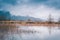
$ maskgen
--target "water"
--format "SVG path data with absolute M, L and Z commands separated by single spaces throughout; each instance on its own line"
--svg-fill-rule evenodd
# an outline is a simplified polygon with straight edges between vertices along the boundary
M 15 27 L 11 28 L 10 27 L 6 28 L 0 29 L 0 40 L 60 40 L 60 29 L 57 27 L 52 27 L 50 28 L 46 26 L 17 26 L 14 28 Z

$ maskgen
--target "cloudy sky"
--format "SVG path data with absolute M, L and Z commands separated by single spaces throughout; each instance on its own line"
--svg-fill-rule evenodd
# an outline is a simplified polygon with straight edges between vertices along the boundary
M 4 10 L 11 11 L 9 12 L 13 15 L 19 16 L 17 15 L 21 16 L 19 15 L 24 16 L 29 16 L 37 18 L 42 18 L 47 19 L 49 14 L 52 14 L 52 17 L 56 19 L 58 19 L 58 18 L 60 15 L 59 16 L 60 12 L 60 0 L 0 0 L 0 10 Z

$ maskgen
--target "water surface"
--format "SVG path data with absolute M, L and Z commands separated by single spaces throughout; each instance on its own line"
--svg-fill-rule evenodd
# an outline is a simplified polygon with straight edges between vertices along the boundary
M 57 27 L 50 27 L 52 28 L 45 26 L 17 26 L 14 28 L 13 26 L 11 29 L 11 27 L 0 29 L 0 40 L 60 40 L 60 29 Z

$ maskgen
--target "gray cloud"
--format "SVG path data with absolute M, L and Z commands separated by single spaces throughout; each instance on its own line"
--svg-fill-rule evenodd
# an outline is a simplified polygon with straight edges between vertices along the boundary
M 42 4 L 46 5 L 50 7 L 53 7 L 57 9 L 60 9 L 60 0 L 30 0 L 30 4 L 31 3 L 35 5 L 38 4 Z
M 0 8 L 5 6 L 6 5 L 7 7 L 7 4 L 12 5 L 22 4 L 20 5 L 24 4 L 33 5 L 37 5 L 40 4 L 38 5 L 42 4 L 46 5 L 50 7 L 53 7 L 57 9 L 60 9 L 60 0 L 0 0 Z
M 3 4 L 16 4 L 16 1 L 18 0 L 1 0 L 0 3 Z
M 8 6 L 9 5 L 16 5 L 17 1 L 18 0 L 0 0 L 0 9 L 2 9 Z

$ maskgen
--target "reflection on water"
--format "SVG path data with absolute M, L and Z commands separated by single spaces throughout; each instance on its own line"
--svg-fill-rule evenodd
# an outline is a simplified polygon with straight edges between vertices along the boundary
M 11 27 L 7 26 L 9 27 L 3 27 L 5 28 L 0 27 L 0 40 L 60 40 L 60 29 L 57 28 L 59 27 L 53 27 L 49 28 L 51 27 L 39 26 L 21 26 Z

